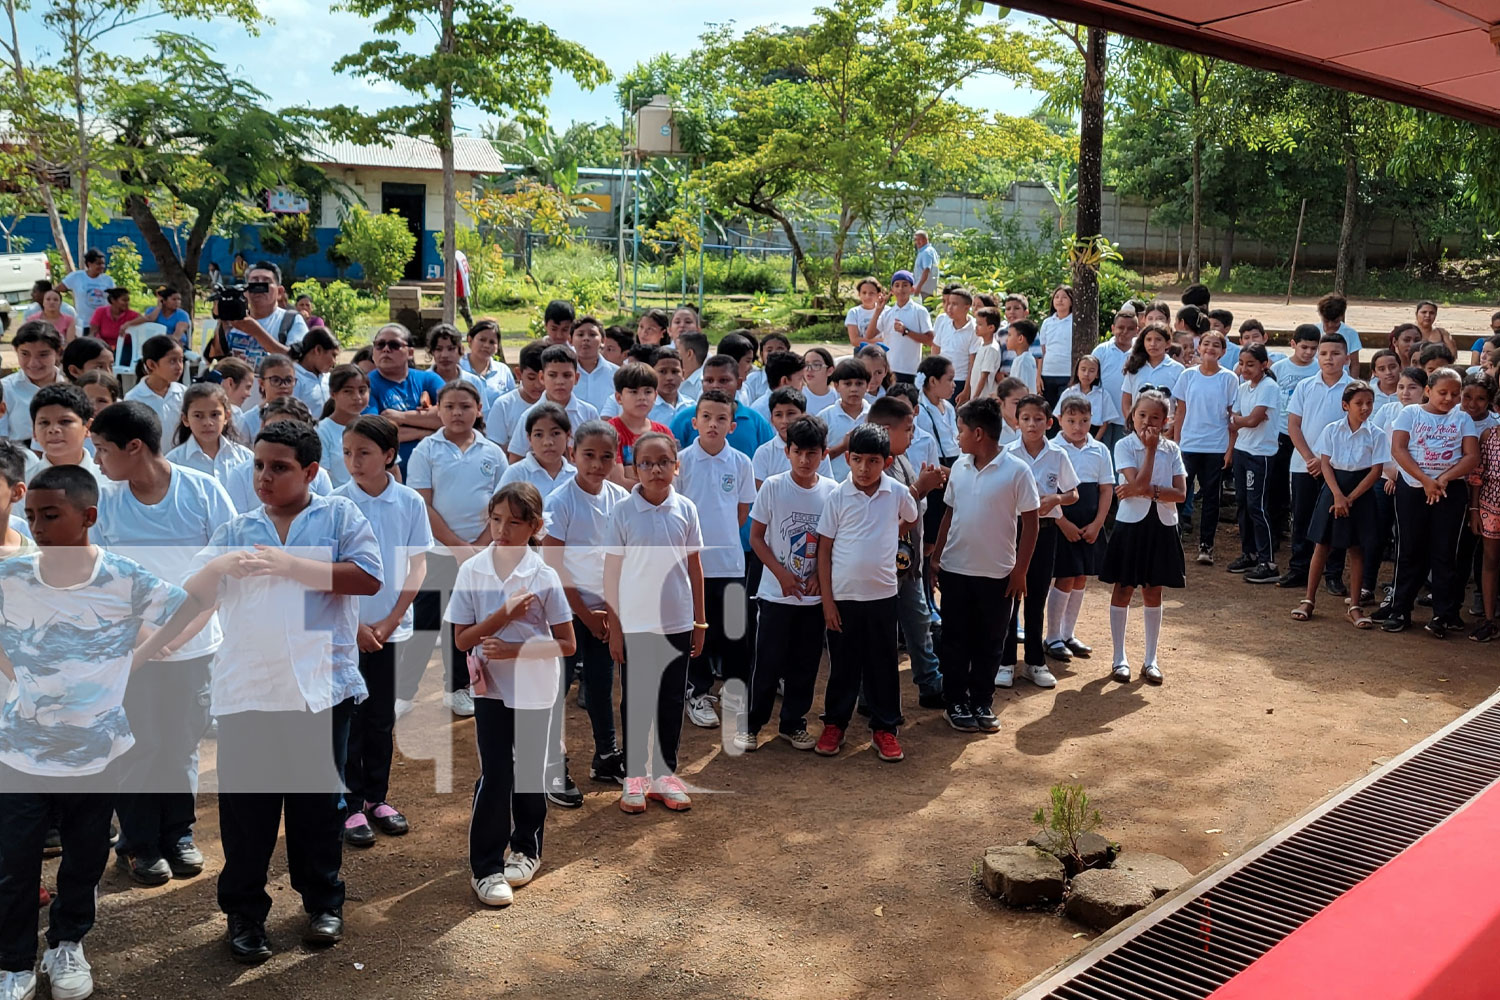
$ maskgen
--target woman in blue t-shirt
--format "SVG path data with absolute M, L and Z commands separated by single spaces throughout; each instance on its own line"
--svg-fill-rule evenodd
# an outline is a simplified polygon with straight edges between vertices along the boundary
M 186 349 L 190 348 L 192 321 L 190 315 L 181 308 L 182 296 L 178 289 L 169 285 L 162 285 L 155 290 L 157 305 L 146 310 L 144 317 L 147 322 L 156 323 L 165 327 L 168 335 L 172 337 Z

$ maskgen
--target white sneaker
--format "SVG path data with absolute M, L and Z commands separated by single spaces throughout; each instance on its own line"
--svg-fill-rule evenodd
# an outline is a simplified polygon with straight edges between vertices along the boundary
M 395 718 L 399 719 L 410 713 L 414 705 L 413 701 L 399 698 L 395 700 Z
M 94 986 L 90 965 L 85 958 L 81 943 L 62 941 L 54 948 L 47 949 L 44 953 L 41 965 L 42 972 L 48 977 L 51 995 L 56 1000 L 83 1000 L 93 994 Z
M 512 852 L 505 862 L 504 878 L 511 888 L 518 888 L 524 886 L 532 880 L 540 865 L 540 859 L 532 857 L 523 853 Z
M 0 972 L 0 1000 L 33 1000 L 36 994 L 37 978 L 35 972 L 25 971 L 23 972 Z
M 736 732 L 733 738 L 732 744 L 735 750 L 743 753 L 754 752 L 758 749 L 758 739 L 756 735 L 748 732 Z
M 444 695 L 444 703 L 450 710 L 454 716 L 466 718 L 471 717 L 475 714 L 473 698 L 469 689 L 465 688 Z
M 512 890 L 503 873 L 496 873 L 480 879 L 471 879 L 471 885 L 477 897 L 483 904 L 494 907 L 502 907 L 510 905 L 514 898 Z
M 1001 665 L 998 669 L 995 678 L 995 686 L 1002 688 L 1011 688 L 1014 681 L 1014 665 Z
M 718 728 L 720 724 L 718 715 L 713 706 L 714 697 L 710 695 L 701 695 L 689 699 L 686 706 L 688 720 L 694 725 L 701 728 Z
M 1054 688 L 1057 682 L 1050 670 L 1045 664 L 1023 664 L 1022 675 L 1028 678 L 1038 687 L 1046 689 Z

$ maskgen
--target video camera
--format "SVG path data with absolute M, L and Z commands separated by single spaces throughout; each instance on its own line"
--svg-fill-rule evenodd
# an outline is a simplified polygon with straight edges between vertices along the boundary
M 270 291 L 270 283 L 261 281 L 240 285 L 224 285 L 208 298 L 217 305 L 216 315 L 219 320 L 230 322 L 246 319 L 248 312 L 247 293 L 265 294 Z

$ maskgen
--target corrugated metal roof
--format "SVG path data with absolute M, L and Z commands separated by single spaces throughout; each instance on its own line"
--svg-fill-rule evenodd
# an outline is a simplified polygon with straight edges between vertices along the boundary
M 390 135 L 384 144 L 368 145 L 318 138 L 312 144 L 314 152 L 307 157 L 311 162 L 339 166 L 382 167 L 434 171 L 441 170 L 440 150 L 432 141 L 424 137 Z M 474 137 L 454 137 L 455 168 L 459 171 L 480 174 L 504 173 L 504 161 L 487 139 Z

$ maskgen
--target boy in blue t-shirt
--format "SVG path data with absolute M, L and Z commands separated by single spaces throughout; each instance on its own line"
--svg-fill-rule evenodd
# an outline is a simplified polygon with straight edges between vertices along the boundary
M 0 672 L 16 684 L 16 693 L 0 710 L 0 916 L 0 996 L 30 996 L 36 987 L 36 944 L 43 843 L 50 824 L 57 823 L 65 855 L 50 913 L 42 972 L 49 977 L 53 996 L 84 997 L 92 991 L 92 977 L 80 943 L 96 921 L 96 888 L 107 864 L 116 761 L 135 742 L 122 703 L 133 665 L 140 657 L 135 646 L 144 627 L 167 642 L 213 599 L 200 581 L 185 590 L 161 580 L 138 564 L 90 543 L 90 531 L 97 519 L 98 486 L 90 472 L 75 466 L 57 466 L 38 473 L 26 495 L 26 512 L 39 551 L 0 562 Z

